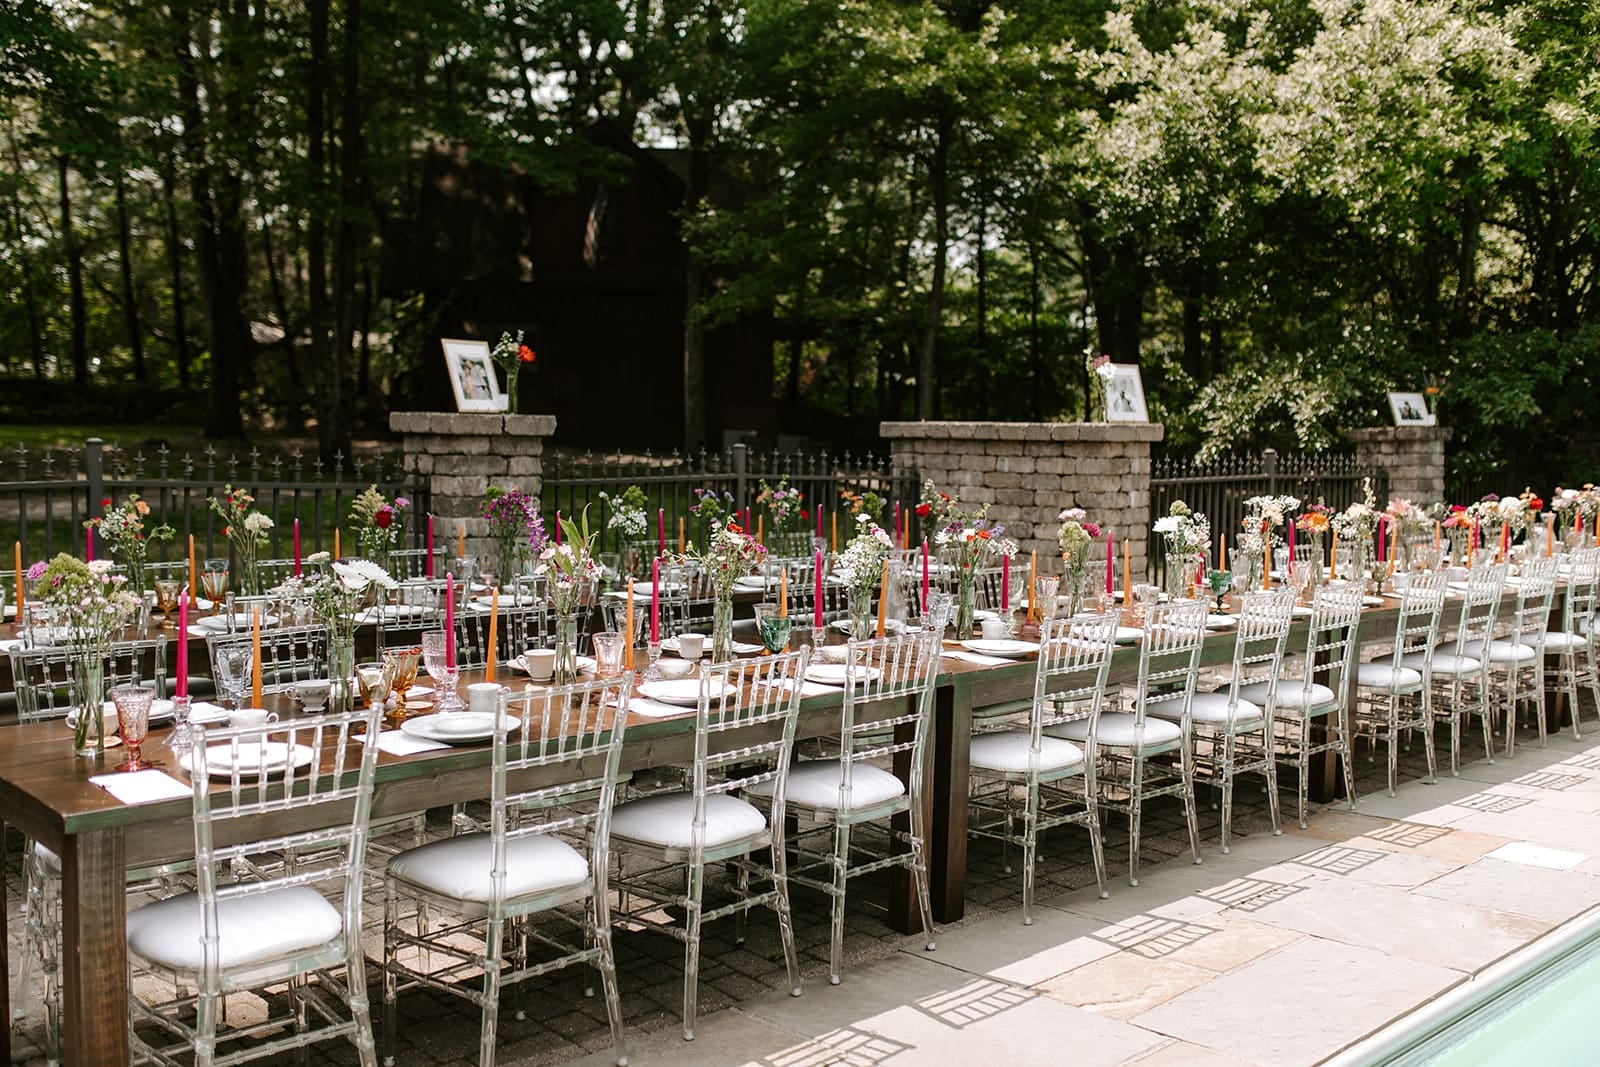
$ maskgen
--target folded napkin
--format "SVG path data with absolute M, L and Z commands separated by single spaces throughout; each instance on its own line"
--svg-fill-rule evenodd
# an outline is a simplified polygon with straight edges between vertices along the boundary
M 10 650 L 23 647 L 24 642 L 20 639 L 10 639 L 6 640 L 0 640 L 0 651 L 9 652 Z
M 811 696 L 837 694 L 841 691 L 841 687 L 802 679 L 799 684 L 799 690 L 802 696 Z M 793 679 L 784 679 L 772 686 L 790 692 L 796 687 Z
M 90 776 L 89 782 L 105 790 L 124 804 L 133 805 L 193 797 L 193 787 L 160 770 L 149 769 L 133 772 L 108 773 Z
M 198 715 L 202 720 L 214 717 L 218 719 L 227 719 L 230 710 L 207 701 L 192 701 L 190 707 L 189 715 L 192 719 Z
M 1014 664 L 1018 660 L 1002 657 L 988 656 L 965 650 L 947 650 L 942 653 L 943 657 L 955 659 L 979 665 L 996 666 Z
M 378 737 L 378 750 L 392 755 L 403 756 L 451 748 L 446 743 L 414 737 L 399 730 L 381 731 Z M 360 739 L 363 743 L 367 743 L 367 735 L 361 735 Z

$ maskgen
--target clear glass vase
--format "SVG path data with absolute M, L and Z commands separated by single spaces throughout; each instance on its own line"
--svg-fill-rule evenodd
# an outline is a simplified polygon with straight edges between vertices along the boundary
M 341 633 L 336 630 L 330 636 L 329 653 L 330 709 L 336 712 L 344 712 L 350 710 L 354 693 L 355 638 L 353 633 Z
M 1263 555 L 1259 552 L 1252 552 L 1241 550 L 1235 550 L 1230 559 L 1236 575 L 1242 575 L 1242 589 L 1246 591 L 1259 590 L 1263 584 Z
M 723 663 L 734 659 L 733 638 L 733 602 L 731 592 L 726 597 L 719 593 L 713 602 L 711 662 L 716 663 Z
M 562 613 L 557 615 L 554 621 L 554 646 L 556 654 L 553 682 L 558 686 L 570 685 L 577 680 L 576 646 L 577 642 L 577 618 L 575 613 Z
M 956 615 L 955 623 L 956 633 L 956 640 L 963 641 L 972 639 L 974 631 L 975 599 L 975 574 L 971 568 L 962 568 L 959 573 L 957 588 Z
M 1077 615 L 1084 610 L 1084 605 L 1087 598 L 1087 568 L 1081 559 L 1074 563 L 1069 561 L 1063 578 L 1064 591 L 1069 599 L 1069 617 Z M 1058 597 L 1063 591 L 1058 587 Z
M 99 649 L 88 649 L 78 655 L 72 664 L 78 692 L 78 710 L 74 736 L 75 755 L 82 757 L 93 757 L 102 753 L 106 744 L 103 732 L 104 674 L 104 661 Z
M 872 612 L 873 587 L 869 584 L 854 586 L 849 591 L 848 607 L 851 629 L 850 634 L 851 640 L 865 640 L 875 635 L 875 625 Z
M 1164 590 L 1169 600 L 1188 599 L 1192 594 L 1197 563 L 1192 553 L 1168 551 L 1166 555 L 1166 564 L 1164 574 Z

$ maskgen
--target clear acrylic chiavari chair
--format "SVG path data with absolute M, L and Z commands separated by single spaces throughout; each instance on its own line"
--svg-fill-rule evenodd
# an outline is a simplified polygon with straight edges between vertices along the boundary
M 1490 682 L 1487 662 L 1471 653 L 1491 641 L 1510 564 L 1483 562 L 1469 570 L 1453 637 L 1446 638 L 1442 632 L 1432 660 L 1432 674 L 1435 684 L 1433 703 L 1436 718 L 1444 718 L 1451 726 L 1451 772 L 1459 776 L 1463 722 L 1476 716 L 1481 724 L 1488 763 L 1494 762 L 1491 717 Z M 1402 659 L 1402 665 L 1418 668 L 1421 659 L 1413 654 L 1409 661 Z
M 1044 620 L 1033 695 L 1026 728 L 1006 726 L 977 734 L 971 739 L 970 762 L 972 780 L 969 834 L 1002 840 L 1007 873 L 1011 846 L 1017 845 L 1022 851 L 1023 925 L 1032 925 L 1037 839 L 1042 831 L 1074 823 L 1088 832 L 1101 897 L 1107 896 L 1096 782 L 1096 724 L 1101 711 L 1119 616 L 1113 613 Z M 1087 725 L 1082 745 L 1046 734 L 1045 729 L 1081 720 Z
M 462 997 L 481 1009 L 479 1064 L 494 1064 L 501 995 L 508 986 L 574 965 L 588 965 L 600 973 L 617 1063 L 627 1062 L 611 937 L 610 836 L 621 748 L 633 678 L 631 672 L 606 680 L 501 695 L 501 724 L 494 737 L 489 814 L 485 831 L 455 836 L 401 852 L 389 860 L 385 874 L 384 963 L 384 1062 L 395 1062 L 397 999 L 401 989 L 424 985 Z M 409 915 L 402 914 L 402 901 L 415 905 Z
M 296 682 L 327 678 L 329 673 L 329 632 L 326 626 L 263 628 L 260 635 L 262 689 L 264 694 L 288 692 Z M 218 655 L 224 649 L 249 648 L 253 636 L 247 629 L 240 632 L 207 635 L 206 642 L 213 677 L 218 677 Z
M 1370 736 L 1374 745 L 1381 739 L 1387 743 L 1388 795 L 1395 796 L 1398 768 L 1398 747 L 1402 735 L 1414 730 L 1422 732 L 1430 782 L 1436 777 L 1436 758 L 1433 734 L 1433 661 L 1447 594 L 1447 574 L 1442 570 L 1410 575 L 1401 596 L 1391 654 L 1357 665 L 1356 731 Z
M 1483 661 L 1493 696 L 1497 696 L 1504 713 L 1506 731 L 1505 754 L 1508 758 L 1514 754 L 1518 708 L 1529 706 L 1536 721 L 1541 745 L 1546 744 L 1545 701 L 1545 639 L 1555 595 L 1557 562 L 1553 557 L 1536 557 L 1521 564 L 1521 574 L 1515 579 L 1516 597 L 1508 622 L 1509 631 L 1497 637 L 1491 632 L 1481 644 L 1470 647 L 1469 654 Z
M 1564 565 L 1566 585 L 1560 628 L 1547 631 L 1544 637 L 1544 651 L 1555 663 L 1554 689 L 1565 698 L 1574 740 L 1580 737 L 1579 686 L 1587 687 L 1596 707 L 1600 711 L 1600 672 L 1592 637 L 1595 631 L 1597 597 L 1600 597 L 1600 548 L 1586 547 L 1567 554 Z

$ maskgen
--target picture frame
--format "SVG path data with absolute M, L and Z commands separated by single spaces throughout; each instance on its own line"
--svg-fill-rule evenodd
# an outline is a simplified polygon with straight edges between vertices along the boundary
M 1415 392 L 1391 392 L 1387 394 L 1393 420 L 1395 427 L 1431 427 L 1437 425 L 1436 416 L 1429 408 L 1424 394 Z
M 441 341 L 458 412 L 502 412 L 508 409 L 508 399 L 501 390 L 488 343 L 484 341 L 445 338 Z
M 1106 421 L 1113 422 L 1149 423 L 1149 418 L 1140 369 L 1137 364 L 1110 364 L 1114 373 L 1105 381 L 1106 407 Z

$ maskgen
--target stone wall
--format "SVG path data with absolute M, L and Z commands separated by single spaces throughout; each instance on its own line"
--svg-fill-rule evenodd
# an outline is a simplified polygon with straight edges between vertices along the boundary
M 879 433 L 891 443 L 896 469 L 914 468 L 922 479 L 930 479 L 944 489 L 953 485 L 964 502 L 993 504 L 990 513 L 1019 543 L 1023 556 L 1036 549 L 1043 566 L 1059 556 L 1057 515 L 1063 507 L 1081 506 L 1090 520 L 1110 529 L 1116 541 L 1119 586 L 1123 538 L 1128 538 L 1134 580 L 1143 579 L 1150 524 L 1151 446 L 1165 435 L 1161 424 L 956 422 L 884 422 Z M 1059 562 L 1048 572 L 1059 573 Z
M 1385 470 L 1388 474 L 1390 496 L 1409 499 L 1422 504 L 1443 501 L 1445 493 L 1445 448 L 1453 433 L 1446 427 L 1382 427 L 1349 431 L 1347 435 L 1355 447 L 1358 460 L 1363 464 Z
M 518 488 L 537 499 L 542 488 L 542 455 L 546 438 L 553 434 L 556 423 L 554 416 L 475 413 L 395 412 L 390 415 L 390 429 L 403 435 L 406 468 L 428 478 L 431 491 L 431 510 L 435 517 L 435 537 L 447 555 L 453 555 L 457 530 L 465 527 L 467 552 L 488 559 L 496 550 L 481 514 L 484 493 L 490 485 Z

